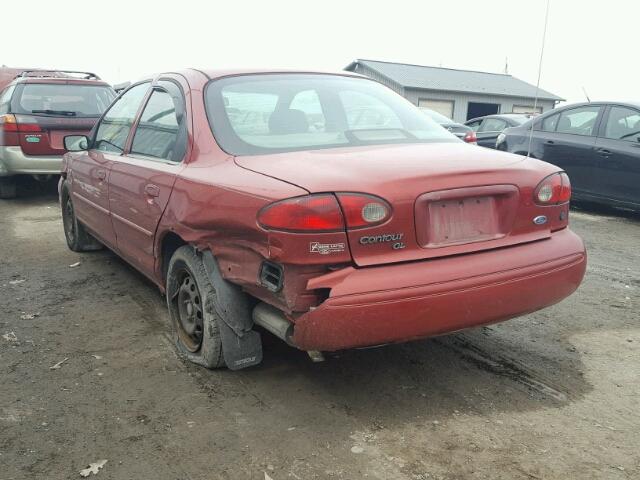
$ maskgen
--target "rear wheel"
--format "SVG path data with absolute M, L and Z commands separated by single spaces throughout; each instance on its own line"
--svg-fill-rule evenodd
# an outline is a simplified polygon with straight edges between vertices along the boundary
M 0 180 L 0 199 L 11 199 L 16 197 L 17 190 L 15 180 L 11 177 L 2 177 Z
M 103 246 L 92 236 L 86 230 L 84 226 L 80 223 L 75 215 L 74 206 L 68 188 L 65 183 L 62 188 L 61 198 L 61 202 L 63 225 L 66 241 L 69 248 L 73 251 L 78 252 L 98 250 Z
M 224 367 L 225 363 L 222 353 L 222 344 L 219 324 L 222 320 L 217 315 L 213 306 L 216 295 L 215 289 L 207 274 L 201 258 L 191 246 L 184 246 L 175 251 L 170 261 L 167 276 L 166 294 L 168 307 L 174 331 L 176 345 L 180 353 L 187 357 L 191 361 L 210 369 Z

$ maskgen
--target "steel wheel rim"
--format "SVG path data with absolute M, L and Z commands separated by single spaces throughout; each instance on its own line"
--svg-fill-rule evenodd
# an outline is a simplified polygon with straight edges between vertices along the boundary
M 75 239 L 75 227 L 73 206 L 70 198 L 67 198 L 64 208 L 63 222 L 64 224 L 65 233 L 69 242 L 69 243 L 73 244 Z
M 195 352 L 199 350 L 202 344 L 204 327 L 202 303 L 202 299 L 197 285 L 191 273 L 187 269 L 182 269 L 178 272 L 177 279 L 177 289 L 172 298 L 174 304 L 177 317 L 177 326 L 179 337 L 186 348 L 191 352 Z

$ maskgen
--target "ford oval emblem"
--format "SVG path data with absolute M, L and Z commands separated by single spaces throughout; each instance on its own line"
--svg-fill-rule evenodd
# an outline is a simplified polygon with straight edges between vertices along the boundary
M 547 217 L 543 215 L 539 215 L 541 216 L 538 216 L 533 219 L 533 223 L 537 225 L 542 225 L 546 223 L 547 221 Z

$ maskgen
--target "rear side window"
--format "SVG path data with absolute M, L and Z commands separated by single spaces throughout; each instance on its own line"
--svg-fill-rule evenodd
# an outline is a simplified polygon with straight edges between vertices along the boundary
M 478 120 L 471 123 L 464 124 L 471 128 L 474 132 L 477 132 L 480 127 L 482 120 Z
M 605 128 L 605 137 L 611 139 L 637 142 L 640 135 L 640 113 L 638 110 L 617 106 L 612 106 L 608 118 Z
M 127 139 L 137 113 L 149 87 L 149 83 L 144 83 L 135 86 L 128 90 L 115 102 L 102 119 L 97 129 L 93 147 L 98 150 L 109 152 L 122 153 Z
M 557 133 L 562 133 L 588 136 L 593 135 L 595 124 L 600 108 L 596 106 L 587 106 L 566 110 L 561 113 L 558 122 L 556 130 Z
M 537 122 L 536 126 L 536 130 L 541 130 L 547 132 L 555 132 L 560 114 L 554 114 L 544 118 L 541 122 Z
M 479 132 L 500 132 L 505 129 L 507 125 L 505 121 L 500 119 L 494 118 L 488 118 L 484 120 L 481 128 L 480 128 Z
M 9 113 L 10 109 L 10 104 L 13 93 L 16 87 L 12 85 L 5 89 L 0 95 L 0 114 L 4 114 Z
M 135 132 L 131 149 L 131 153 L 172 161 L 180 161 L 184 155 L 185 149 L 186 130 L 184 128 L 184 109 L 181 95 L 177 86 L 167 82 L 162 83 L 170 90 L 175 90 L 172 95 L 167 89 L 155 87 L 142 113 Z
M 99 85 L 27 83 L 18 86 L 18 90 L 12 101 L 12 109 L 13 113 L 73 116 L 80 117 L 98 117 L 106 110 L 115 97 L 115 93 L 111 87 Z

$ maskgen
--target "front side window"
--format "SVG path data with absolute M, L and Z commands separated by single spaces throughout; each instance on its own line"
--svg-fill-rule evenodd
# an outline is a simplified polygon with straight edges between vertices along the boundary
M 12 102 L 12 109 L 15 113 L 45 115 L 77 117 L 99 117 L 108 107 L 115 97 L 115 93 L 111 87 L 104 85 L 98 85 L 50 83 L 25 83 L 18 86 L 18 90 Z
M 588 136 L 593 135 L 595 124 L 600 108 L 597 106 L 586 106 L 573 109 L 565 110 L 560 115 L 556 129 L 557 133 L 571 134 Z
M 181 119 L 182 119 L 180 102 L 176 102 L 170 93 L 163 89 L 155 88 L 150 97 L 142 113 L 133 138 L 131 153 L 173 161 L 180 161 L 184 153 L 183 143 L 180 139 Z
M 422 113 L 413 105 L 386 87 L 370 80 L 332 75 L 310 74 L 264 74 L 237 76 L 214 80 L 208 84 L 205 95 L 208 117 L 216 140 L 225 151 L 234 155 L 252 155 L 326 148 L 393 143 L 459 142 L 457 138 Z
M 102 119 L 97 129 L 93 147 L 98 150 L 109 152 L 122 153 L 127 139 L 137 113 L 149 87 L 149 83 L 144 83 L 135 86 L 126 91 L 111 107 Z
M 637 142 L 640 135 L 640 112 L 634 109 L 618 106 L 612 106 L 608 118 L 605 128 L 605 132 L 604 136 L 609 139 L 630 141 Z

